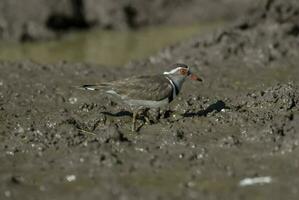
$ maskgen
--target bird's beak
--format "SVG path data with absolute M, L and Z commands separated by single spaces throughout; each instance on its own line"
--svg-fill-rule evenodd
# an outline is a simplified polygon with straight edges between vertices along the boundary
M 193 80 L 201 82 L 204 81 L 196 75 L 192 73 L 192 74 L 189 75 L 190 79 Z

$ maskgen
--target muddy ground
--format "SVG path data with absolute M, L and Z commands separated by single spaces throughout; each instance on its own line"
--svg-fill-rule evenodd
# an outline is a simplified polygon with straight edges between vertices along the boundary
M 271 0 L 253 14 L 221 30 L 174 45 L 143 61 L 133 62 L 123 67 L 110 67 L 79 63 L 75 64 L 64 62 L 46 65 L 26 61 L 22 62 L 0 62 L 0 175 L 0 199 L 207 199 L 298 199 L 299 191 L 299 147 L 299 70 L 298 66 L 299 60 L 299 5 L 297 1 Z M 186 82 L 182 93 L 170 106 L 159 113 L 152 112 L 152 124 L 145 124 L 136 134 L 130 131 L 130 114 L 103 95 L 74 90 L 73 85 L 113 80 L 139 74 L 160 73 L 169 69 L 169 65 L 174 62 L 183 62 L 189 64 L 205 81 L 201 84 Z M 268 177 L 266 183 L 247 186 L 240 184 L 244 178 Z

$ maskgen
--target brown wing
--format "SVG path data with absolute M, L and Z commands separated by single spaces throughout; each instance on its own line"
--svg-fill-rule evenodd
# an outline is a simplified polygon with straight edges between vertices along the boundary
M 120 95 L 121 95 L 127 98 L 132 99 L 150 100 L 157 101 L 164 99 L 172 95 L 172 86 L 168 79 L 163 75 L 156 75 L 152 76 L 144 76 L 132 77 L 122 80 L 112 82 L 110 85 L 111 88 Z

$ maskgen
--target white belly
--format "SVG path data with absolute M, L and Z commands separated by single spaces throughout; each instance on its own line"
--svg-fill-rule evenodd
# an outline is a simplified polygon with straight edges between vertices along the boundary
M 162 107 L 168 104 L 169 102 L 168 98 L 162 99 L 164 100 L 157 101 L 145 100 L 129 99 L 118 94 L 113 90 L 109 90 L 105 92 L 109 94 L 114 97 L 115 97 L 120 101 L 125 104 L 129 105 L 131 108 L 134 107 L 140 107 L 153 108 L 157 108 Z
M 164 99 L 160 101 L 141 100 L 139 100 L 129 99 L 125 100 L 125 104 L 126 103 L 132 107 L 142 107 L 153 108 L 157 108 L 162 107 L 168 104 L 169 102 L 168 103 L 168 98 Z

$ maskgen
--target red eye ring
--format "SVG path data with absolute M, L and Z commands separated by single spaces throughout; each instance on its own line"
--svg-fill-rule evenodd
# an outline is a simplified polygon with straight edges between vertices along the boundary
M 179 72 L 180 70 L 180 74 L 185 75 L 187 75 L 187 70 L 185 69 L 180 69 Z

